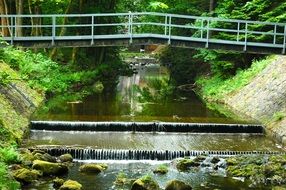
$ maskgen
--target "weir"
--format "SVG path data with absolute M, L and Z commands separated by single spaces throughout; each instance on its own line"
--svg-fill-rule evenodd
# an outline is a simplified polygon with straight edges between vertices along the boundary
M 245 155 L 258 155 L 256 154 L 265 155 L 279 155 L 285 154 L 284 152 L 266 151 L 197 151 L 193 150 L 187 151 L 180 151 L 158 150 L 130 150 L 108 149 L 93 149 L 85 148 L 87 149 L 73 148 L 37 148 L 36 150 L 41 150 L 46 152 L 53 156 L 59 156 L 67 153 L 72 155 L 74 159 L 83 160 L 156 160 L 160 161 L 165 160 L 172 160 L 178 158 L 182 158 L 192 156 L 204 155 L 211 156 L 219 155 L 220 156 Z M 31 148 L 30 150 L 34 150 L 36 149 Z
M 186 123 L 164 122 L 79 122 L 57 121 L 31 121 L 31 128 L 37 130 L 49 130 L 56 131 L 60 130 L 71 131 L 116 131 L 123 132 L 127 131 L 150 132 L 176 132 L 199 133 L 264 133 L 263 125 L 249 124 L 226 124 L 204 123 Z

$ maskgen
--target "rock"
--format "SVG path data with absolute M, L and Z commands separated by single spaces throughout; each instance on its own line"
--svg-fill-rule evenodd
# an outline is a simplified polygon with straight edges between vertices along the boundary
M 211 163 L 215 164 L 219 162 L 220 160 L 220 158 L 216 156 L 211 159 Z
M 55 163 L 44 161 L 39 160 L 35 160 L 33 163 L 32 168 L 38 170 L 42 171 L 44 175 L 62 175 L 67 173 L 68 171 L 68 167 L 65 165 L 61 163 Z
M 199 155 L 195 157 L 193 161 L 196 162 L 200 162 L 204 161 L 207 157 L 208 156 L 203 155 Z
M 71 154 L 63 154 L 65 155 L 61 155 L 59 158 L 60 161 L 63 162 L 72 162 L 73 160 L 73 158 Z
M 57 189 L 59 188 L 64 184 L 65 180 L 57 177 L 57 179 L 56 177 L 53 181 L 53 187 Z
M 284 187 L 282 187 L 276 186 L 271 189 L 273 190 L 286 190 L 286 188 Z
M 176 166 L 179 171 L 186 171 L 190 169 L 192 167 L 196 167 L 200 166 L 200 163 L 198 162 L 196 162 L 190 159 L 182 159 L 180 160 L 179 160 Z
M 12 172 L 13 177 L 18 181 L 24 184 L 28 184 L 42 176 L 42 175 L 39 171 L 35 170 L 30 170 L 25 168 L 21 168 L 21 169 L 16 170 Z
M 159 190 L 159 186 L 157 182 L 150 177 L 151 176 L 145 175 L 147 176 L 144 176 L 136 180 L 132 185 L 131 190 Z
M 67 180 L 59 189 L 60 190 L 81 190 L 82 186 L 81 184 L 76 181 L 71 180 Z
M 34 155 L 28 150 L 21 150 L 20 156 L 21 162 L 23 165 L 27 166 L 31 166 L 33 162 L 35 159 Z
M 168 182 L 166 186 L 165 190 L 192 190 L 192 187 L 189 185 L 188 185 L 181 181 L 177 180 L 172 180 Z
M 115 180 L 114 184 L 120 186 L 128 184 L 130 184 L 130 180 L 128 179 L 126 174 L 122 172 L 120 172 L 116 177 L 116 182 Z
M 92 163 L 88 164 L 85 164 L 81 166 L 80 165 L 79 171 L 85 173 L 92 173 L 97 174 L 107 169 L 107 165 L 105 164 L 97 164 Z
M 35 153 L 34 156 L 35 160 L 40 160 L 50 162 L 56 163 L 56 158 L 47 153 L 42 154 L 40 153 Z
M 153 173 L 160 174 L 164 174 L 168 173 L 168 167 L 165 165 L 163 164 L 159 166 L 153 171 Z
M 45 152 L 41 150 L 34 150 L 32 153 L 32 155 L 34 155 L 38 153 L 41 154 L 45 154 Z
M 226 159 L 226 162 L 228 166 L 233 166 L 238 164 L 239 162 L 237 158 L 235 157 L 230 157 Z

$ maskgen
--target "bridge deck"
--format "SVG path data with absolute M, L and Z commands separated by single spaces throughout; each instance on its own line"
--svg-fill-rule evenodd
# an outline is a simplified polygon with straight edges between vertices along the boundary
M 243 52 L 251 52 L 265 54 L 285 54 L 286 42 L 286 23 L 280 23 L 261 22 L 251 21 L 226 19 L 206 17 L 197 17 L 184 15 L 180 15 L 157 13 L 109 13 L 107 14 L 55 15 L 1 15 L 0 18 L 8 18 L 10 22 L 9 26 L 0 25 L 3 28 L 7 28 L 10 32 L 9 36 L 3 36 L 3 40 L 11 44 L 27 47 L 41 48 L 58 47 L 72 47 L 77 46 L 81 47 L 110 46 L 127 46 L 131 44 L 136 45 L 159 44 L 166 44 L 177 47 L 199 48 L 222 49 Z M 36 17 L 40 18 L 42 25 L 32 25 L 31 19 Z M 16 25 L 18 19 L 22 19 L 25 24 L 21 25 Z M 22 37 L 17 34 L 20 29 L 23 31 Z

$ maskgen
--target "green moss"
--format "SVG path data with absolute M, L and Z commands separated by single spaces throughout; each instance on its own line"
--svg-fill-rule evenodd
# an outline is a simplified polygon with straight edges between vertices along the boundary
M 67 180 L 60 188 L 60 190 L 78 190 L 82 189 L 82 185 L 76 181 L 71 180 Z
M 159 186 L 157 182 L 149 175 L 146 175 L 136 180 L 132 185 L 131 190 L 159 190 Z
M 97 174 L 107 169 L 107 165 L 105 164 L 100 164 L 88 163 L 90 164 L 85 164 L 81 166 L 80 165 L 79 171 L 85 173 Z
M 176 165 L 177 169 L 180 171 L 187 171 L 192 167 L 196 167 L 200 166 L 200 163 L 190 159 L 182 159 L 177 161 L 179 162 Z
M 283 120 L 286 116 L 286 114 L 283 112 L 275 112 L 272 117 L 272 121 L 277 122 Z
M 5 189 L 3 190 L 7 189 L 12 190 L 16 189 L 20 189 L 20 183 L 19 183 L 16 181 L 14 179 L 8 172 L 8 167 L 5 163 L 1 162 L 0 163 L 0 189 Z
M 67 173 L 68 171 L 68 167 L 66 165 L 59 163 L 53 163 L 45 161 L 38 160 L 34 160 L 33 163 L 32 168 L 39 171 L 43 172 L 44 175 L 62 175 Z
M 166 164 L 162 164 L 160 165 L 156 168 L 155 169 L 154 171 L 153 169 L 153 173 L 161 174 L 165 174 L 168 173 L 168 166 Z

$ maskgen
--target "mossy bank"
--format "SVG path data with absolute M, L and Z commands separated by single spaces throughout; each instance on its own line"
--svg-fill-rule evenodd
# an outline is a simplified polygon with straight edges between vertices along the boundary
M 236 113 L 243 116 L 247 115 L 248 116 L 259 121 L 265 125 L 267 134 L 274 136 L 278 141 L 284 145 L 286 145 L 286 103 L 285 99 L 286 95 L 286 56 L 269 56 L 267 58 L 254 62 L 250 68 L 244 71 L 239 72 L 232 78 L 226 80 L 222 80 L 215 77 L 209 78 L 201 78 L 197 81 L 200 87 L 199 92 L 202 98 L 209 102 L 221 103 L 225 105 Z

